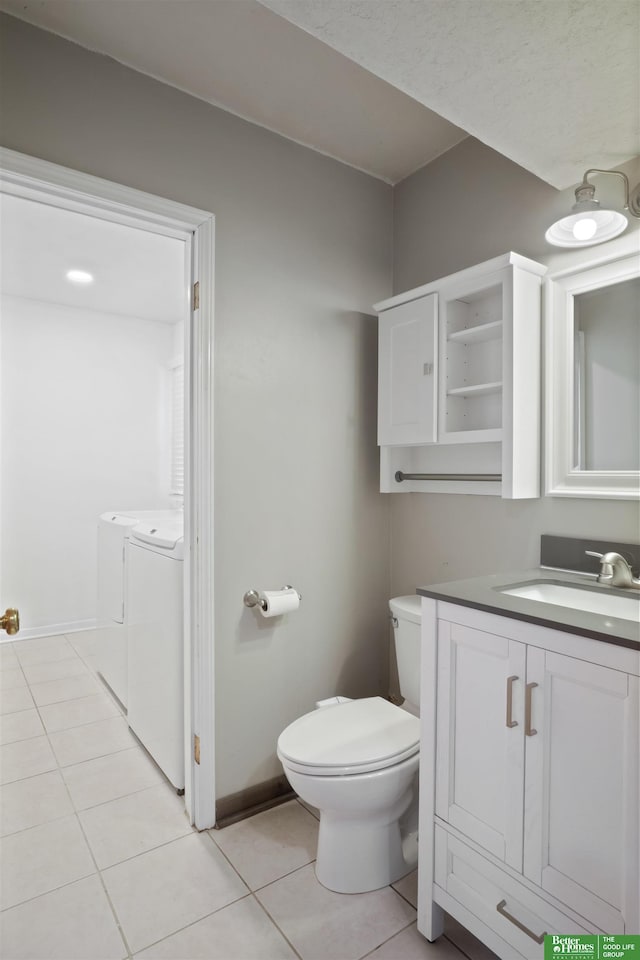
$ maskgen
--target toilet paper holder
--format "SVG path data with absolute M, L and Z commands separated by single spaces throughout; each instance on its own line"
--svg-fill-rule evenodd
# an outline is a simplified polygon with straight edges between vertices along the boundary
M 243 595 L 243 602 L 246 607 L 251 608 L 258 606 L 262 607 L 263 610 L 266 609 L 266 601 L 262 598 L 260 596 L 258 591 L 254 589 L 250 589 Z M 280 590 L 289 590 L 294 589 L 291 585 L 284 585 Z M 301 598 L 301 596 L 298 592 L 298 597 Z

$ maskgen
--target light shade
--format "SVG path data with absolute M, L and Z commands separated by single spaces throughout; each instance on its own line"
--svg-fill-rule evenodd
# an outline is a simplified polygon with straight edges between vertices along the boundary
M 576 248 L 594 245 L 613 239 L 624 231 L 629 223 L 627 217 L 619 211 L 601 207 L 600 203 L 595 200 L 595 186 L 586 179 L 593 173 L 609 174 L 621 178 L 624 184 L 625 198 L 624 208 L 634 217 L 640 217 L 640 185 L 630 194 L 628 178 L 621 171 L 608 171 L 593 168 L 585 172 L 582 183 L 575 190 L 576 203 L 571 208 L 572 212 L 553 223 L 545 233 L 545 239 L 552 245 L 563 247 Z
M 584 246 L 589 246 L 610 240 L 622 233 L 628 225 L 627 217 L 620 212 L 608 209 L 592 209 L 567 215 L 550 226 L 545 234 L 545 240 L 555 246 L 576 248 Z M 575 204 L 573 209 L 579 205 Z

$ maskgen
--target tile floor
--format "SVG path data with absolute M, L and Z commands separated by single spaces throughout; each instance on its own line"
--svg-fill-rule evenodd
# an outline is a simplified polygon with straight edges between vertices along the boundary
M 221 830 L 198 833 L 187 823 L 182 803 L 129 731 L 118 705 L 95 673 L 93 632 L 0 644 L 0 956 L 5 960 L 200 960 L 357 960 L 364 957 L 391 960 L 492 960 L 493 954 L 451 920 L 441 940 L 430 945 L 415 930 L 416 877 L 411 875 L 393 886 L 367 894 L 347 896 L 332 893 L 317 883 L 313 866 L 318 822 L 311 812 L 295 800 Z

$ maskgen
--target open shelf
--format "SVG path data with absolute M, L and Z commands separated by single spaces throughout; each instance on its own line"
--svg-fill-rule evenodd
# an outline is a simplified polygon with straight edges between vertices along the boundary
M 489 288 L 461 291 L 457 295 L 443 300 L 442 317 L 445 339 L 442 345 L 441 406 L 441 440 L 445 442 L 458 442 L 460 435 L 478 442 L 485 436 L 489 439 L 500 433 L 502 424 L 503 338 L 503 283 L 494 283 Z
M 502 339 L 502 321 L 498 320 L 469 327 L 465 329 L 455 331 L 448 334 L 448 341 L 466 343 L 477 343 L 485 341 Z
M 494 382 L 470 385 L 449 389 L 447 391 L 447 396 L 470 397 L 475 397 L 500 393 L 502 389 L 502 380 Z

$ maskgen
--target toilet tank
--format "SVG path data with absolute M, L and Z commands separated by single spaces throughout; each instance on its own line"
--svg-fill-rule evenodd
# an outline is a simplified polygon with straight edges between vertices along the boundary
M 404 705 L 414 713 L 418 714 L 420 702 L 420 660 L 421 638 L 421 596 L 410 595 L 390 599 L 389 604 L 394 631 L 396 654 L 400 691 L 405 701 Z

